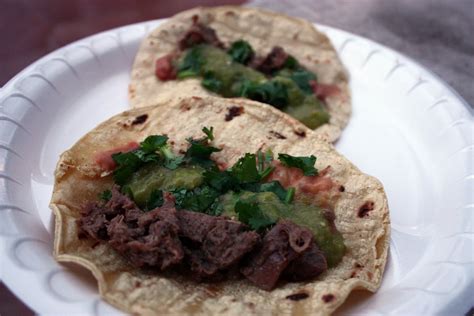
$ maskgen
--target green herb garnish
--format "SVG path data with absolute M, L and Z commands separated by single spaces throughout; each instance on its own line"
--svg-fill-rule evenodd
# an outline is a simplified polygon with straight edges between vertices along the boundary
M 290 74 L 290 78 L 296 83 L 301 90 L 307 94 L 313 95 L 313 89 L 311 85 L 311 81 L 316 81 L 316 75 L 302 68 L 295 71 Z
M 189 49 L 183 60 L 179 63 L 178 67 L 177 78 L 181 79 L 198 76 L 200 74 L 201 68 L 204 63 L 201 53 L 201 48 L 199 45 Z
M 288 104 L 288 93 L 287 88 L 282 82 L 273 80 L 269 80 L 261 83 L 253 82 L 248 80 L 244 80 L 242 84 L 240 89 L 239 96 L 251 99 L 257 101 L 273 105 L 275 107 L 280 109 Z
M 238 181 L 242 183 L 257 182 L 261 178 L 257 169 L 256 155 L 252 154 L 246 153 L 244 157 L 240 158 L 234 165 L 231 169 L 232 174 Z
M 185 154 L 185 160 L 189 163 L 193 163 L 198 164 L 205 168 L 210 168 L 215 167 L 215 163 L 210 158 L 211 153 L 222 151 L 216 147 L 210 146 L 209 141 L 214 139 L 213 132 L 213 128 L 204 127 L 202 130 L 206 136 L 202 138 L 196 139 L 188 138 L 187 140 L 190 145 L 187 150 Z
M 228 53 L 232 58 L 233 61 L 243 64 L 247 64 L 250 60 L 254 54 L 254 52 L 252 48 L 247 41 L 240 40 L 233 43 L 228 51 Z
M 117 153 L 112 155 L 112 158 L 117 165 L 117 167 L 113 173 L 115 182 L 120 185 L 125 184 L 134 172 L 138 170 L 143 165 L 150 162 L 162 162 L 165 167 L 169 169 L 175 169 L 182 163 L 183 159 L 182 157 L 178 157 L 173 154 L 167 144 L 168 137 L 163 135 L 153 135 L 148 137 L 141 143 L 139 148 L 125 153 Z
M 317 174 L 317 170 L 314 166 L 316 161 L 316 157 L 312 155 L 308 157 L 299 157 L 293 156 L 286 154 L 280 154 L 279 153 L 278 158 L 283 165 L 290 167 L 294 167 L 302 170 L 304 175 L 307 176 L 313 176 Z
M 235 211 L 238 215 L 238 220 L 250 226 L 251 230 L 261 230 L 276 223 L 271 219 L 264 214 L 259 207 L 258 203 L 256 201 L 246 200 L 238 200 L 235 205 Z
M 208 140 L 211 141 L 215 140 L 214 139 L 213 130 L 214 130 L 212 126 L 210 128 L 204 127 L 203 126 L 202 132 L 206 135 Z
M 175 198 L 175 204 L 178 209 L 184 209 L 199 212 L 206 212 L 214 204 L 218 202 L 217 200 L 220 195 L 218 191 L 208 186 L 204 186 L 193 189 L 194 190 L 179 189 L 172 192 Z
M 223 82 L 216 77 L 213 72 L 206 72 L 201 83 L 203 87 L 213 92 L 217 93 L 222 90 L 223 86 Z

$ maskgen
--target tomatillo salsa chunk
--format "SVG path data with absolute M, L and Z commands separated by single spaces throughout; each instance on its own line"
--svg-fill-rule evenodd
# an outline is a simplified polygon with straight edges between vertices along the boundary
M 221 150 L 210 145 L 214 137 L 212 128 L 203 128 L 204 136 L 199 139 L 188 139 L 189 147 L 182 157 L 175 155 L 167 144 L 168 137 L 164 135 L 151 135 L 141 142 L 138 148 L 111 155 L 117 167 L 113 172 L 115 184 L 111 189 L 100 193 L 100 200 L 86 205 L 79 220 L 82 233 L 101 242 L 108 242 L 114 249 L 128 258 L 132 265 L 157 267 L 162 270 L 184 264 L 203 281 L 227 274 L 231 266 L 238 267 L 241 275 L 260 288 L 267 290 L 273 289 L 280 278 L 295 281 L 310 280 L 341 261 L 345 253 L 343 237 L 334 225 L 335 216 L 329 205 L 322 207 L 317 204 L 318 199 L 301 189 L 301 178 L 314 178 L 321 177 L 315 167 L 316 157 L 299 157 L 280 153 L 276 162 L 271 151 L 244 154 L 231 168 L 220 170 L 210 155 Z M 283 168 L 296 171 L 299 175 L 298 182 L 286 182 L 285 186 L 271 174 Z M 277 269 L 265 263 L 274 252 L 278 252 Z
M 325 255 L 329 268 L 338 264 L 341 260 L 345 253 L 345 246 L 342 236 L 338 231 L 334 229 L 333 225 L 328 219 L 330 210 L 321 208 L 316 205 L 312 205 L 303 199 L 296 200 L 291 203 L 284 203 L 274 192 L 256 192 L 242 191 L 237 193 L 230 192 L 221 197 L 221 202 L 223 206 L 223 215 L 234 217 L 238 215 L 235 211 L 235 204 L 240 200 L 251 202 L 255 201 L 264 215 L 275 222 L 282 218 L 287 219 L 300 226 L 307 227 L 313 232 L 316 242 Z
M 178 80 L 193 77 L 201 78 L 201 83 L 204 88 L 225 97 L 243 97 L 272 105 L 291 115 L 312 129 L 328 122 L 330 117 L 321 100 L 317 98 L 313 91 L 311 83 L 317 80 L 316 75 L 303 68 L 294 58 L 285 54 L 285 61 L 279 68 L 275 67 L 266 74 L 260 71 L 261 67 L 254 68 L 234 60 L 232 51 L 227 52 L 223 49 L 207 44 L 199 44 L 184 51 L 180 58 L 176 62 Z

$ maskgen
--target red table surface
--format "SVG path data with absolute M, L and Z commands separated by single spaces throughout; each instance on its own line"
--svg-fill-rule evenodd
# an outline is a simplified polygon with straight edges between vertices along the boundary
M 2 86 L 18 72 L 39 58 L 52 51 L 69 43 L 98 32 L 133 23 L 160 18 L 168 17 L 178 12 L 197 6 L 211 6 L 229 4 L 242 4 L 245 0 L 176 0 L 172 1 L 156 0 L 44 0 L 0 0 L 0 36 L 1 40 L 0 51 L 0 86 Z M 4 316 L 13 315 L 33 315 L 32 311 L 16 298 L 4 285 L 0 283 L 0 315 Z

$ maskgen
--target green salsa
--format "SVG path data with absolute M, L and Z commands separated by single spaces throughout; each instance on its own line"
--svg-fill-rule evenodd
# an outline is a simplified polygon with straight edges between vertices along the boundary
M 345 253 L 345 247 L 342 235 L 337 231 L 333 231 L 323 213 L 320 207 L 301 201 L 295 201 L 290 204 L 286 204 L 279 199 L 273 192 L 262 192 L 258 193 L 243 191 L 239 193 L 230 192 L 220 197 L 220 200 L 223 206 L 223 214 L 232 217 L 237 217 L 234 209 L 236 202 L 240 199 L 255 199 L 264 214 L 271 219 L 276 220 L 283 218 L 289 219 L 296 224 L 310 229 L 314 234 L 315 239 L 320 249 L 324 252 L 330 267 L 334 266 L 340 262 Z
M 146 203 L 153 190 L 160 190 L 171 191 L 177 189 L 192 189 L 201 185 L 203 178 L 202 174 L 204 170 L 198 166 L 182 166 L 172 170 L 166 168 L 155 164 L 151 164 L 143 167 L 134 174 L 127 185 L 127 187 L 137 205 L 142 206 Z
M 270 104 L 289 114 L 303 123 L 310 128 L 315 128 L 328 122 L 330 117 L 323 105 L 314 95 L 310 85 L 310 80 L 316 80 L 316 76 L 298 65 L 293 64 L 278 71 L 268 78 L 262 73 L 241 63 L 234 61 L 229 53 L 219 48 L 202 43 L 187 50 L 178 61 L 178 80 L 190 77 L 201 77 L 203 87 L 224 97 L 243 97 Z M 293 63 L 297 62 L 293 58 Z

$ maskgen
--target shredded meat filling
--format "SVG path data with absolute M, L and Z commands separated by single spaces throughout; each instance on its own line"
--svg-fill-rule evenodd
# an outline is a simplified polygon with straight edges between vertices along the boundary
M 273 289 L 281 277 L 294 281 L 308 280 L 315 277 L 327 269 L 325 258 L 315 243 L 312 232 L 287 220 L 280 220 L 262 239 L 258 233 L 250 230 L 245 224 L 222 216 L 211 216 L 206 214 L 176 209 L 171 195 L 165 195 L 165 205 L 147 212 L 142 211 L 130 198 L 120 192 L 118 187 L 113 187 L 110 201 L 85 204 L 82 212 L 82 216 L 78 221 L 82 234 L 101 242 L 106 242 L 115 250 L 126 258 L 134 267 L 150 267 L 164 270 L 174 266 L 188 266 L 194 277 L 199 281 L 216 279 L 228 276 L 234 271 L 240 270 L 245 277 L 257 286 L 266 290 Z

